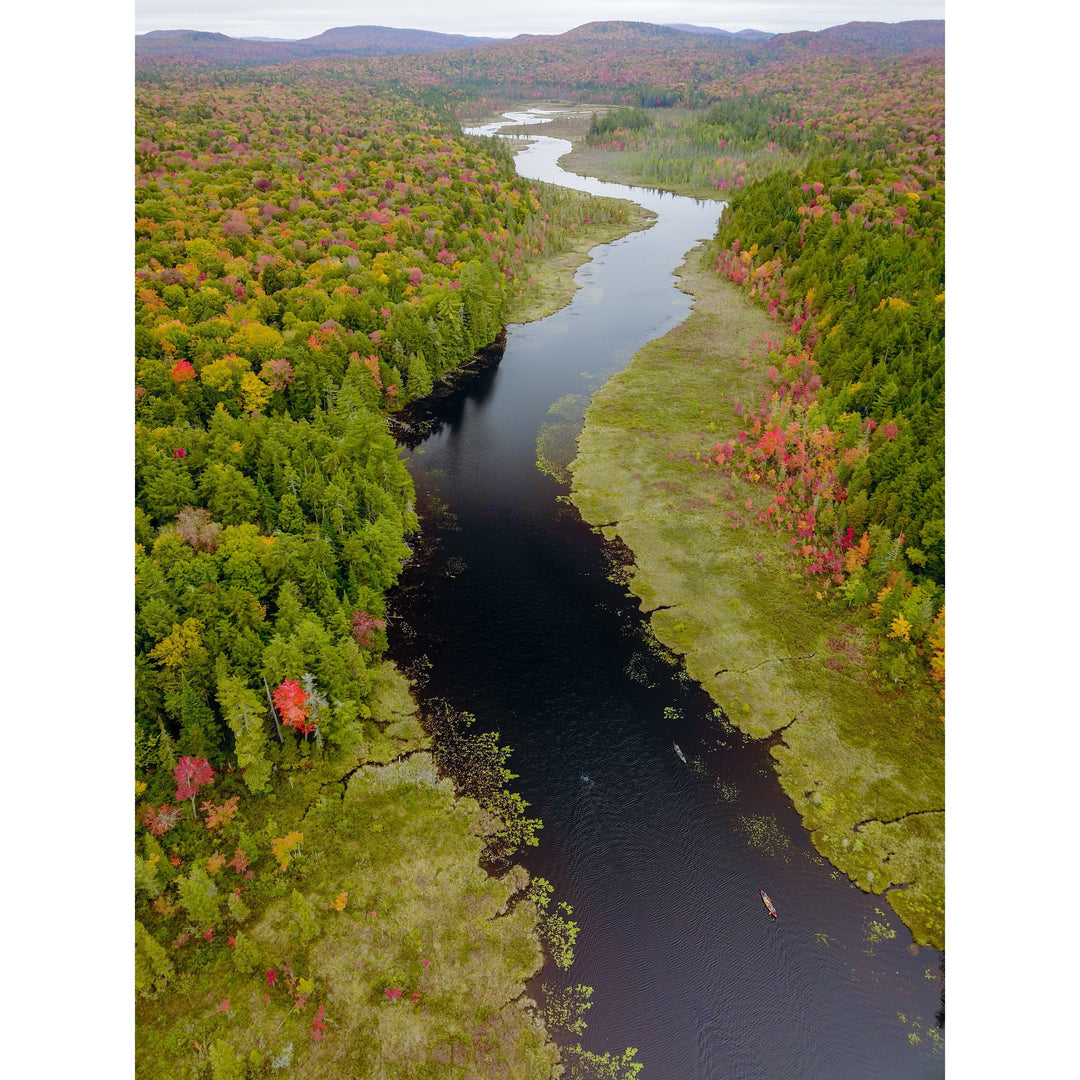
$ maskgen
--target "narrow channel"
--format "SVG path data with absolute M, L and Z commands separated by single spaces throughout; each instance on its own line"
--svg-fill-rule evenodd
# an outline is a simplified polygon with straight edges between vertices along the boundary
M 652 641 L 637 604 L 614 579 L 612 551 L 565 500 L 566 489 L 536 467 L 536 439 L 556 402 L 587 397 L 647 342 L 685 319 L 691 300 L 675 288 L 674 271 L 690 248 L 713 233 L 722 205 L 582 178 L 557 168 L 567 142 L 539 137 L 515 158 L 520 175 L 641 202 L 659 215 L 653 227 L 593 250 L 571 305 L 539 322 L 508 327 L 503 355 L 440 403 L 428 436 L 408 452 L 423 526 L 422 543 L 391 600 L 391 656 L 419 679 L 420 700 L 440 699 L 476 716 L 478 729 L 499 731 L 517 778 L 512 784 L 544 824 L 538 847 L 521 851 L 517 860 L 554 885 L 556 899 L 569 902 L 580 928 L 574 964 L 565 974 L 548 965 L 530 992 L 542 998 L 542 984 L 595 988 L 581 1043 L 597 1053 L 637 1046 L 643 1080 L 927 1080 L 943 1076 L 943 955 L 916 945 L 882 897 L 866 895 L 817 855 L 770 765 L 768 749 L 725 726 L 708 698 Z M 758 893 L 765 888 L 780 916 L 770 919 Z

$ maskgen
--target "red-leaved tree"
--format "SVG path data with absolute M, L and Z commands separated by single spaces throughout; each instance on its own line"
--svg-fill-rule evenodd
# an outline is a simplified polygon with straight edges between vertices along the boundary
M 196 377 L 197 374 L 192 364 L 188 360 L 180 359 L 174 366 L 171 371 L 171 376 L 177 384 L 182 384 L 187 381 Z
M 181 757 L 174 769 L 174 777 L 177 783 L 176 799 L 181 802 L 189 797 L 192 801 L 193 815 L 195 814 L 195 797 L 200 787 L 212 781 L 214 773 L 213 769 L 206 760 L 188 757 Z
M 376 631 L 385 628 L 386 624 L 385 620 L 379 619 L 361 610 L 357 610 L 354 614 L 351 629 L 352 635 L 357 643 L 362 648 L 370 648 L 374 641 Z
M 284 724 L 298 730 L 306 736 L 315 728 L 309 716 L 307 704 L 309 696 L 296 680 L 285 680 L 273 693 L 273 699 Z

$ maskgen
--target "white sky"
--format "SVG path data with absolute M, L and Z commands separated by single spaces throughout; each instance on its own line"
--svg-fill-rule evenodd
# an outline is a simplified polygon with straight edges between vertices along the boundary
M 460 0 L 456 4 L 438 0 L 377 0 L 371 3 L 354 0 L 323 0 L 307 6 L 294 0 L 236 0 L 222 5 L 209 0 L 135 0 L 135 33 L 168 29 L 212 30 L 236 37 L 253 36 L 304 38 L 340 26 L 375 25 L 492 37 L 512 37 L 522 33 L 559 34 L 593 20 L 627 20 L 660 23 L 686 23 L 735 31 L 748 28 L 774 32 L 821 29 L 853 21 L 897 22 L 915 19 L 944 19 L 945 0 L 824 0 L 812 4 L 793 0 L 549 0 L 545 3 L 519 6 L 500 0 Z

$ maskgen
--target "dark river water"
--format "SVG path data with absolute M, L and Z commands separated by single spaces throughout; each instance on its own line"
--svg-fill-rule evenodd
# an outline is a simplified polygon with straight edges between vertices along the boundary
M 582 1045 L 597 1052 L 637 1047 L 643 1080 L 910 1080 L 943 1077 L 943 956 L 918 946 L 882 898 L 864 894 L 817 855 L 774 774 L 766 745 L 747 740 L 717 719 L 710 699 L 653 645 L 636 604 L 612 578 L 611 551 L 565 500 L 567 490 L 536 467 L 536 437 L 558 398 L 589 394 L 643 345 L 685 319 L 690 299 L 675 289 L 673 272 L 688 249 L 714 232 L 721 205 L 578 178 L 556 167 L 569 143 L 541 138 L 516 158 L 521 175 L 637 200 L 660 215 L 654 227 L 597 249 L 576 278 L 583 285 L 568 308 L 538 323 L 508 326 L 503 356 L 440 402 L 430 436 L 408 452 L 423 526 L 418 552 L 391 600 L 391 655 L 420 678 L 420 699 L 441 699 L 476 716 L 476 729 L 499 731 L 517 778 L 512 784 L 543 822 L 539 846 L 519 852 L 518 862 L 550 881 L 580 926 L 575 961 L 567 973 L 549 965 L 529 990 L 540 998 L 542 983 L 594 987 Z M 769 892 L 780 918 L 769 918 L 758 890 Z

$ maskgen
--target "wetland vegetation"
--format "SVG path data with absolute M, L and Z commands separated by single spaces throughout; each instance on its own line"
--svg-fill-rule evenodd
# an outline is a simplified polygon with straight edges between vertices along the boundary
M 387 602 L 418 526 L 412 485 L 386 421 L 462 368 L 505 327 L 555 311 L 573 291 L 571 273 L 592 246 L 649 224 L 640 208 L 521 181 L 504 146 L 463 137 L 447 107 L 480 109 L 483 88 L 444 72 L 434 57 L 423 97 L 375 86 L 381 63 L 334 59 L 252 68 L 177 63 L 165 57 L 139 70 L 136 88 L 135 247 L 135 895 L 137 1076 L 233 1079 L 302 1070 L 305 1076 L 554 1075 L 632 1077 L 640 1067 L 629 1048 L 620 1056 L 555 1045 L 544 1023 L 579 1035 L 588 988 L 544 1016 L 524 992 L 542 965 L 572 956 L 569 914 L 513 861 L 539 825 L 509 788 L 507 748 L 457 722 L 449 756 L 432 717 L 419 717 L 404 680 L 386 661 Z M 806 91 L 798 108 L 784 95 L 792 73 L 784 54 L 735 70 L 737 93 L 703 78 L 691 96 L 662 84 L 673 36 L 634 52 L 641 80 L 631 123 L 598 124 L 591 145 L 580 137 L 569 167 L 695 195 L 736 196 L 706 263 L 688 261 L 682 280 L 696 298 L 692 320 L 648 347 L 591 402 L 572 475 L 581 513 L 634 551 L 629 581 L 656 633 L 742 730 L 771 739 L 779 776 L 821 851 L 864 889 L 883 893 L 919 941 L 943 947 L 943 489 L 940 476 L 943 172 L 937 53 L 798 60 Z M 580 402 L 559 402 L 537 452 L 560 479 Z M 640 105 L 680 105 L 643 123 Z M 568 74 L 588 33 L 568 42 Z M 584 137 L 591 106 L 568 122 Z M 530 52 L 512 82 L 524 94 Z

